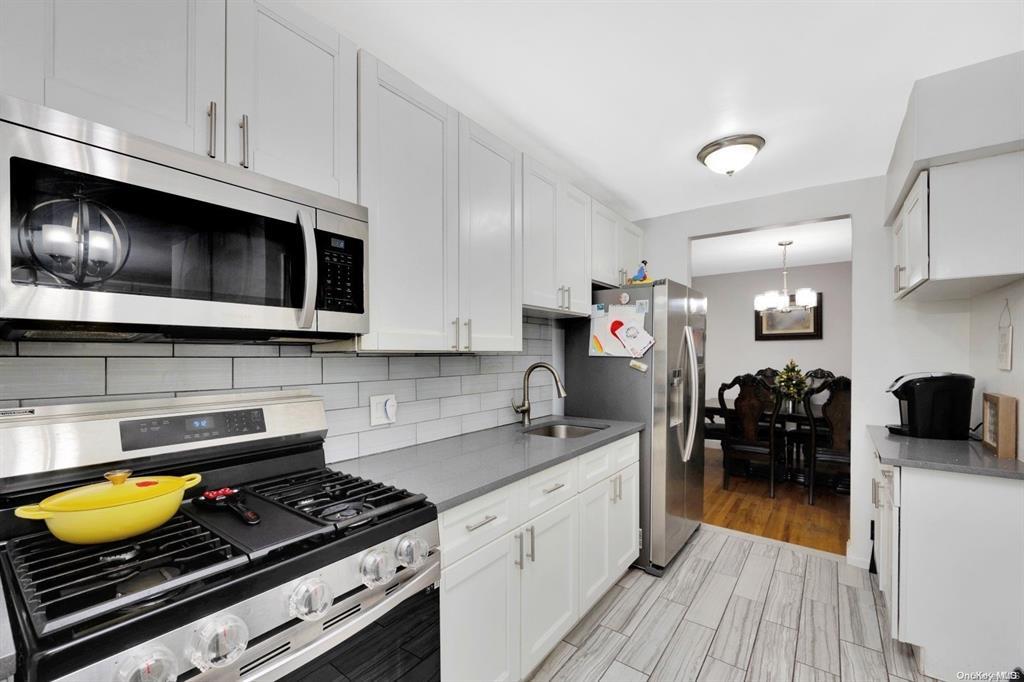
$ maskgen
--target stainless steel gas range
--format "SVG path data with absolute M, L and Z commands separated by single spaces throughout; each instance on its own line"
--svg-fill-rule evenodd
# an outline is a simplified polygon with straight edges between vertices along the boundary
M 0 418 L 0 567 L 17 649 L 17 679 L 146 682 L 177 680 L 439 679 L 438 531 L 436 510 L 422 495 L 327 469 L 322 448 L 326 428 L 322 402 L 303 391 L 211 396 L 7 410 Z M 39 523 L 13 517 L 12 508 L 96 479 L 112 468 L 130 468 L 141 474 L 181 474 L 198 471 L 204 478 L 169 522 L 143 535 L 104 545 L 70 545 L 56 539 Z M 230 506 L 204 503 L 224 487 L 238 492 Z

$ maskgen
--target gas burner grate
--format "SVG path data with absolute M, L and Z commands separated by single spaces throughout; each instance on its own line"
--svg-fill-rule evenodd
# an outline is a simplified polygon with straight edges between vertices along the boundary
M 246 486 L 253 492 L 316 520 L 333 524 L 339 529 L 353 528 L 384 519 L 406 509 L 418 507 L 426 501 L 426 496 L 354 476 L 325 469 L 315 469 L 265 480 Z
M 8 543 L 7 551 L 36 632 L 41 636 L 129 607 L 144 608 L 173 596 L 191 583 L 247 562 L 247 556 L 228 542 L 193 520 L 179 513 L 158 529 L 124 541 L 97 545 L 74 545 L 62 542 L 46 532 L 16 538 Z

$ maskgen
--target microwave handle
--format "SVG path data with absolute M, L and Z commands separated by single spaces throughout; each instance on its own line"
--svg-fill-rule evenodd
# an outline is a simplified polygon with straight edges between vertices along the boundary
M 311 329 L 313 325 L 318 281 L 318 265 L 317 252 L 312 215 L 306 209 L 300 209 L 297 214 L 297 218 L 302 234 L 305 259 L 305 283 L 302 307 L 299 313 L 298 325 L 301 329 Z

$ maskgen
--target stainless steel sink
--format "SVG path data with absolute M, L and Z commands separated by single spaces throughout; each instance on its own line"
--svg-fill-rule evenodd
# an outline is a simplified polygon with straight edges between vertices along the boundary
M 526 429 L 524 432 L 529 435 L 565 439 L 585 436 L 607 428 L 606 426 L 594 427 L 577 425 L 562 423 L 550 423 Z

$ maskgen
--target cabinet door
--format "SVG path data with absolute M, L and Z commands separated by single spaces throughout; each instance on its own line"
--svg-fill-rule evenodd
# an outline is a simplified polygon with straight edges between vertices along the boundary
M 564 291 L 566 284 L 555 276 L 559 261 L 556 257 L 556 234 L 560 227 L 558 211 L 558 185 L 556 177 L 548 170 L 530 158 L 523 158 L 523 305 L 559 309 L 565 306 Z
M 231 0 L 227 13 L 227 81 L 229 85 L 226 121 L 227 161 L 309 189 L 356 201 L 356 47 L 347 39 L 287 4 L 274 0 Z
M 581 492 L 578 496 L 580 527 L 579 558 L 579 574 L 580 612 L 584 613 L 598 601 L 615 579 L 612 573 L 609 548 L 610 534 L 610 517 L 612 500 L 616 495 L 615 482 L 612 477 Z
M 618 494 L 611 506 L 608 538 L 609 548 L 609 562 L 612 578 L 616 579 L 639 557 L 639 461 L 613 475 L 612 480 L 617 480 Z
M 928 212 L 928 171 L 922 171 L 907 197 L 904 206 L 902 231 L 905 236 L 905 271 L 903 284 L 907 290 L 914 288 L 929 278 L 929 235 Z
M 363 50 L 359 55 L 360 80 L 359 103 L 360 108 L 359 149 L 360 180 L 359 201 L 369 209 L 370 333 L 359 338 L 361 350 L 448 351 L 456 349 L 458 325 L 458 113 Z
M 578 564 L 579 520 L 576 500 L 568 500 L 533 520 L 523 528 L 526 560 L 522 576 L 521 605 L 522 660 L 521 669 L 524 673 L 533 670 L 575 624 L 579 617 Z
M 0 68 L 0 89 L 74 115 L 187 150 L 223 158 L 223 136 L 213 136 L 212 104 L 222 119 L 224 106 L 224 3 L 193 0 L 158 0 L 126 3 L 97 0 L 50 0 L 36 4 L 14 3 L 2 7 L 3 38 L 23 41 L 16 56 L 16 71 Z M 12 57 L 3 46 L 0 56 L 7 63 Z
M 519 351 L 522 347 L 522 284 L 521 155 L 508 144 L 465 117 L 460 115 L 459 170 L 459 257 L 460 313 L 462 320 L 460 351 Z
M 624 278 L 631 277 L 638 269 L 642 256 L 642 230 L 628 221 L 621 220 L 617 232 L 617 249 L 618 267 L 623 273 Z
M 591 198 L 586 193 L 571 185 L 563 184 L 560 188 L 560 199 L 558 228 L 556 234 L 556 262 L 559 285 L 567 287 L 566 298 L 570 311 L 589 315 L 591 303 L 590 268 L 590 241 Z
M 622 280 L 621 269 L 617 255 L 617 242 L 618 218 L 615 213 L 595 200 L 591 201 L 591 276 L 593 280 L 611 285 L 618 285 Z
M 523 534 L 518 532 L 496 540 L 442 571 L 440 606 L 441 628 L 441 678 L 447 680 L 518 680 L 520 676 L 520 608 L 521 568 L 515 563 L 523 557 Z
M 892 236 L 893 244 L 893 267 L 892 278 L 893 294 L 894 298 L 901 298 L 907 291 L 906 280 L 907 245 L 904 214 L 901 210 L 894 223 Z

